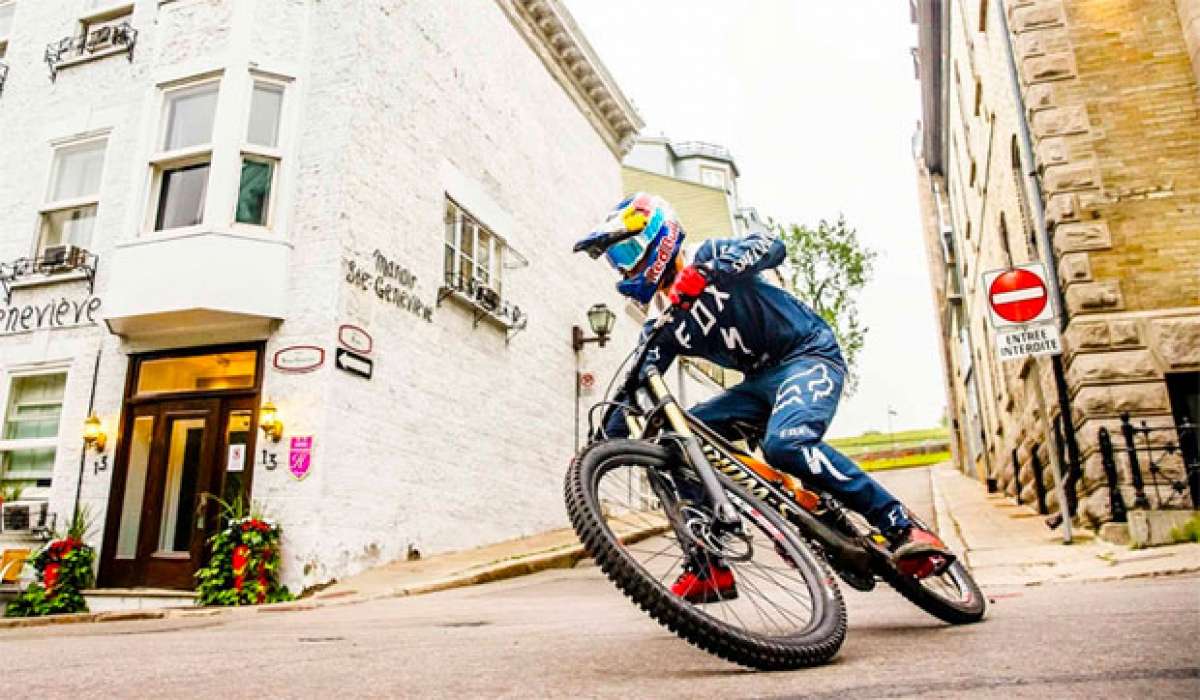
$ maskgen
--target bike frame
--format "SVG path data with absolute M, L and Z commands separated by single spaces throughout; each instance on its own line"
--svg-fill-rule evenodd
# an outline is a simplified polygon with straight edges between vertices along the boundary
M 668 440 L 676 443 L 682 456 L 698 475 L 717 517 L 716 527 L 737 529 L 740 520 L 722 485 L 722 478 L 741 486 L 769 507 L 776 510 L 808 539 L 820 545 L 833 564 L 863 576 L 872 576 L 880 544 L 877 533 L 860 532 L 844 533 L 826 524 L 819 516 L 822 511 L 822 497 L 795 483 L 793 479 L 745 453 L 681 408 L 656 368 L 650 367 L 643 379 L 641 371 L 647 349 L 670 320 L 676 307 L 671 307 L 657 322 L 641 348 L 625 384 L 626 395 L 634 398 L 634 405 L 626 407 L 625 416 L 631 438 L 660 441 Z

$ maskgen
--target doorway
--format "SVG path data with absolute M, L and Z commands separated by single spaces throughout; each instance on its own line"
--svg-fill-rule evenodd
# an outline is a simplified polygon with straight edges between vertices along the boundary
M 249 500 L 261 379 L 262 345 L 192 349 L 132 357 L 102 549 L 99 586 L 128 588 L 147 587 L 187 590 L 194 587 L 193 574 L 206 560 L 208 538 L 219 525 L 220 507 L 213 495 L 231 504 L 237 498 Z

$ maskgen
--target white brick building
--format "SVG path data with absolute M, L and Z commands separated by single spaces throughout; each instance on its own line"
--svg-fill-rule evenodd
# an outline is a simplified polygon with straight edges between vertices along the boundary
M 196 496 L 245 488 L 284 526 L 284 579 L 294 591 L 419 551 L 461 548 L 565 525 L 559 481 L 573 448 L 577 359 L 569 337 L 593 302 L 624 309 L 603 266 L 570 253 L 570 244 L 621 196 L 620 158 L 642 124 L 557 0 L 337 3 L 310 0 L 0 0 L 0 173 L 0 295 L 0 405 L 4 410 L 0 487 L 22 486 L 36 526 L 42 502 L 61 527 L 79 501 L 94 508 L 101 586 L 187 587 L 214 518 L 193 515 Z M 632 341 L 638 323 L 620 312 L 612 345 L 584 349 L 584 362 L 605 379 Z M 343 345 L 374 363 L 370 380 L 334 365 Z M 275 404 L 284 432 L 276 443 L 258 429 L 261 405 Z M 103 452 L 85 448 L 82 433 L 87 416 L 96 415 L 108 440 Z M 312 437 L 311 468 L 301 480 L 291 474 L 288 455 Z M 21 544 L 23 523 L 10 517 L 0 549 Z

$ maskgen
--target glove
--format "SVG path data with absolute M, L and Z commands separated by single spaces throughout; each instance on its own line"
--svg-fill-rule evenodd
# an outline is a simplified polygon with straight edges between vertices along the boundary
M 677 274 L 668 293 L 668 297 L 672 304 L 677 305 L 686 310 L 690 307 L 691 303 L 701 295 L 709 283 L 709 272 L 704 268 L 692 265 L 686 267 Z

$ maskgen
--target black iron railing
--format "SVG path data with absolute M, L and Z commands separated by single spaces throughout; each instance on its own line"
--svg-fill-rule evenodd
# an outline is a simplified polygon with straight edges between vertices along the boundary
M 43 58 L 49 67 L 52 81 L 56 80 L 58 70 L 63 63 L 75 59 L 104 52 L 117 53 L 126 52 L 129 62 L 133 60 L 138 31 L 128 22 L 122 22 L 118 24 L 110 24 L 97 27 L 77 36 L 68 36 L 58 41 L 48 44 Z
M 40 256 L 29 258 L 19 258 L 9 263 L 0 263 L 0 286 L 5 296 L 5 303 L 11 303 L 13 283 L 24 277 L 40 274 L 45 275 L 65 274 L 72 272 L 82 273 L 89 285 L 89 292 L 94 292 L 95 277 L 98 266 L 98 256 L 84 249 L 71 246 L 57 246 L 48 249 Z
M 1145 420 L 1135 426 L 1127 412 L 1120 415 L 1123 447 L 1118 451 L 1107 428 L 1100 428 L 1098 437 L 1101 457 L 1109 492 L 1113 521 L 1125 522 L 1128 508 L 1121 492 L 1117 460 L 1122 456 L 1129 473 L 1129 482 L 1134 492 L 1133 509 L 1200 508 L 1200 448 L 1197 443 L 1197 426 L 1186 415 L 1176 425 L 1150 426 Z M 1182 464 L 1182 470 L 1163 468 L 1170 463 Z
M 474 313 L 474 327 L 486 318 L 491 318 L 505 327 L 507 341 L 526 328 L 528 323 L 528 314 L 517 305 L 502 298 L 499 292 L 472 276 L 458 273 L 447 273 L 444 285 L 439 289 L 437 301 L 438 305 L 448 297 L 455 296 L 471 305 Z
M 0 60 L 0 94 L 3 94 L 4 86 L 6 82 L 8 76 L 9 70 L 9 66 L 4 62 Z

